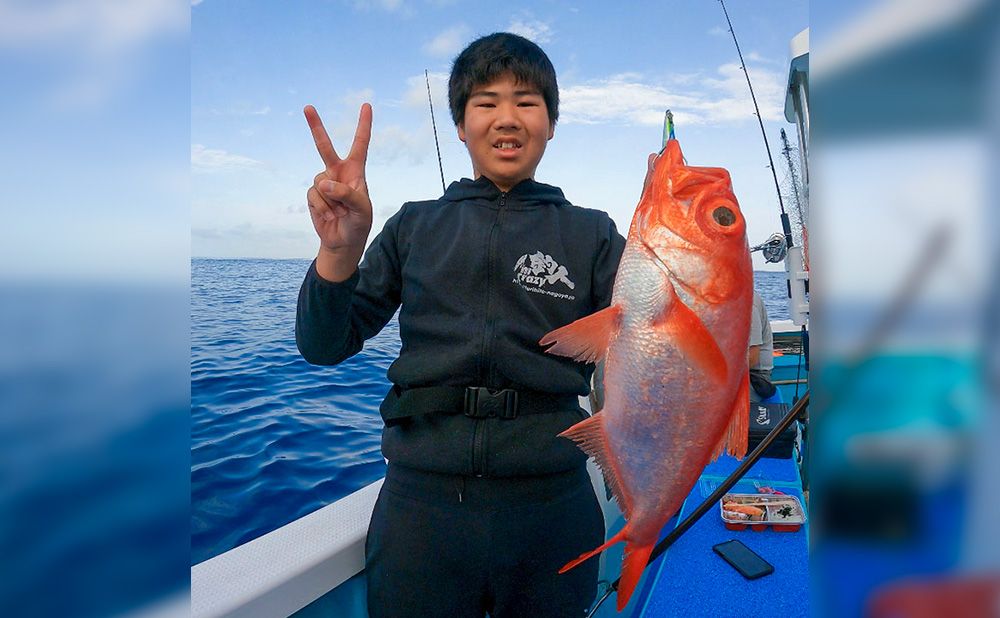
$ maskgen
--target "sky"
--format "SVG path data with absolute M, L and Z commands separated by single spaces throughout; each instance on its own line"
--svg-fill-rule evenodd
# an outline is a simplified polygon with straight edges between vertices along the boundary
M 471 40 L 494 31 L 513 31 L 539 43 L 554 63 L 560 86 L 560 118 L 535 179 L 561 187 L 573 204 L 607 211 L 624 234 L 640 194 L 648 154 L 660 148 L 664 110 L 674 111 L 677 134 L 689 164 L 727 167 L 748 225 L 749 242 L 755 245 L 780 229 L 777 199 L 753 105 L 718 1 L 632 3 L 626 10 L 614 3 L 567 1 L 485 3 L 456 0 L 337 0 L 321 2 L 236 2 L 228 0 L 193 0 L 191 10 L 191 253 L 195 257 L 309 258 L 319 247 L 306 208 L 305 193 L 322 166 L 301 111 L 306 104 L 316 105 L 337 147 L 348 151 L 361 102 L 373 104 L 374 124 L 366 174 L 374 209 L 372 238 L 405 201 L 436 198 L 442 191 L 424 77 L 428 70 L 446 183 L 472 175 L 471 164 L 448 113 L 446 86 L 452 60 Z M 808 26 L 808 2 L 763 0 L 727 4 L 753 83 L 779 173 L 784 178 L 778 151 L 779 130 L 796 131 L 782 115 L 790 39 Z M 768 265 L 755 253 L 755 268 L 781 270 L 783 265 Z
M 186 0 L 56 0 L 49 2 L 0 1 L 0 68 L 7 96 L 0 97 L 0 166 L 5 171 L 0 193 L 3 223 L 0 227 L 0 280 L 102 281 L 107 280 L 187 284 L 189 270 L 190 120 L 189 20 L 191 8 Z

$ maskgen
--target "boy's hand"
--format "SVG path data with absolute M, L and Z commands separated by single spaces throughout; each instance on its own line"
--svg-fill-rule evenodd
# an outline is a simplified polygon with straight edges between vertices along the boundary
M 358 125 L 349 155 L 344 160 L 338 156 L 315 108 L 309 104 L 303 109 L 318 151 L 326 168 L 316 175 L 313 186 L 306 193 L 312 222 L 321 242 L 316 269 L 323 278 L 333 281 L 343 281 L 353 273 L 362 257 L 372 223 L 372 208 L 365 177 L 365 167 L 371 134 L 372 118 L 372 107 L 366 103 L 361 108 Z

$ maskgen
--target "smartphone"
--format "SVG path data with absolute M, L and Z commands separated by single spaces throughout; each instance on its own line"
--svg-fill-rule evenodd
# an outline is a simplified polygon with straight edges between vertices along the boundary
M 731 540 L 713 546 L 713 550 L 718 554 L 746 578 L 750 580 L 759 578 L 774 572 L 774 567 L 740 541 L 736 540 Z

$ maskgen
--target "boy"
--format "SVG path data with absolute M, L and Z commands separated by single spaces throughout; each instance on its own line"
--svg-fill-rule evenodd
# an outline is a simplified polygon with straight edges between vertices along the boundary
M 368 604 L 371 616 L 581 616 L 596 596 L 597 559 L 560 576 L 556 571 L 568 561 L 604 542 L 603 518 L 585 468 L 585 454 L 557 434 L 585 418 L 576 398 L 587 393 L 593 367 L 548 354 L 536 343 L 547 332 L 607 306 L 624 241 L 606 213 L 571 206 L 559 189 L 532 179 L 558 118 L 558 90 L 553 66 L 540 47 L 517 35 L 496 33 L 474 41 L 455 60 L 449 83 L 449 103 L 458 134 L 469 150 L 475 178 L 454 182 L 438 200 L 406 203 L 388 222 L 360 261 L 371 224 L 371 206 L 363 173 L 371 127 L 371 107 L 364 104 L 350 156 L 338 158 L 314 108 L 304 109 L 325 167 L 308 192 L 309 211 L 322 245 L 300 291 L 295 337 L 302 355 L 313 364 L 335 364 L 358 352 L 399 310 L 401 353 L 387 371 L 393 386 L 382 405 L 382 450 L 390 465 L 373 514 L 366 545 Z

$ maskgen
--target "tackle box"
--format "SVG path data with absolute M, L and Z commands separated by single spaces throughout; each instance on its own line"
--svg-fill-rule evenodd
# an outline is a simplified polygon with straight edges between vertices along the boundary
M 727 529 L 734 530 L 746 530 L 749 526 L 750 530 L 760 531 L 770 527 L 779 532 L 794 532 L 799 530 L 806 519 L 805 512 L 798 498 L 792 495 L 760 493 L 756 494 L 725 494 L 720 501 L 720 515 Z M 747 512 L 753 510 L 759 511 L 759 514 Z

